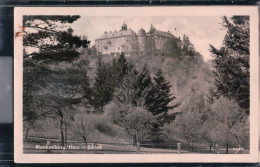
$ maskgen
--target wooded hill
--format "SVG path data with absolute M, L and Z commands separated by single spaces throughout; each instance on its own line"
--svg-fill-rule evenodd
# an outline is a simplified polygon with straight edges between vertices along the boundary
M 182 40 L 183 45 L 180 49 L 172 43 L 169 52 L 162 56 L 146 55 L 125 57 L 123 54 L 117 57 L 89 54 L 87 47 L 90 41 L 74 35 L 71 28 L 66 29 L 58 28 L 56 23 L 71 24 L 81 17 L 77 16 L 31 16 L 24 18 L 24 25 L 37 31 L 35 32 L 26 31 L 24 38 L 24 47 L 37 47 L 39 52 L 28 53 L 24 52 L 24 133 L 26 139 L 31 129 L 34 134 L 38 131 L 42 131 L 41 135 L 48 135 L 49 130 L 55 128 L 60 135 L 61 145 L 65 144 L 68 139 L 78 139 L 86 143 L 90 142 L 89 136 L 95 134 L 100 140 L 113 138 L 112 134 L 117 133 L 117 141 L 131 141 L 135 145 L 137 141 L 144 142 L 156 142 L 173 141 L 177 138 L 189 144 L 192 151 L 195 144 L 199 147 L 201 143 L 209 145 L 210 149 L 217 143 L 225 147 L 227 154 L 230 147 L 248 147 L 249 143 L 249 54 L 248 48 L 249 38 L 243 36 L 249 35 L 249 19 L 245 17 L 235 17 L 229 18 L 223 17 L 223 25 L 227 30 L 227 34 L 220 49 L 210 46 L 213 57 L 213 63 L 205 63 L 203 58 L 195 49 L 188 36 L 184 35 Z M 47 120 L 51 124 L 44 124 Z

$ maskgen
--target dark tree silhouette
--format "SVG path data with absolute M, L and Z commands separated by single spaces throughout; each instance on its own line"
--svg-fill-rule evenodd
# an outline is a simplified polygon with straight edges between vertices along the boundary
M 240 107 L 246 110 L 247 113 L 249 113 L 249 53 L 249 16 L 236 16 L 229 19 L 227 17 L 223 17 L 223 27 L 227 28 L 227 33 L 223 41 L 223 45 L 220 49 L 216 49 L 214 46 L 210 45 L 211 49 L 211 53 L 213 54 L 214 58 L 213 63 L 214 61 L 214 70 L 213 72 L 215 76 L 215 84 L 219 93 L 228 98 L 236 100 Z

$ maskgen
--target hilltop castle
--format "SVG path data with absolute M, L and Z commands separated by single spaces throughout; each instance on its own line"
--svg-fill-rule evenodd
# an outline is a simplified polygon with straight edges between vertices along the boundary
M 159 55 L 164 53 L 167 48 L 167 43 L 171 40 L 176 40 L 178 45 L 181 45 L 181 40 L 169 32 L 170 31 L 166 32 L 157 30 L 152 24 L 149 32 L 144 32 L 146 31 L 142 28 L 136 33 L 132 30 L 124 23 L 121 27 L 121 31 L 114 31 L 106 32 L 101 36 L 95 40 L 95 48 L 97 53 L 105 55 L 117 55 L 121 53 L 125 53 L 126 56 L 135 55 L 146 54 Z

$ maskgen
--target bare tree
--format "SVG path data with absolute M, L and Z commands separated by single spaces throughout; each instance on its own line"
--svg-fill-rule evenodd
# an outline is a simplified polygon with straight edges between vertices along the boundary
M 75 116 L 75 120 L 73 124 L 72 129 L 73 133 L 81 137 L 87 146 L 87 138 L 90 133 L 94 131 L 96 126 L 97 120 L 97 116 L 96 116 L 92 114 L 76 114 Z

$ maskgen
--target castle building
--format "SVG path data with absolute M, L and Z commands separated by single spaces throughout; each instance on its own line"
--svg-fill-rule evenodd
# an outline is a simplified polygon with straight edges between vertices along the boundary
M 145 31 L 142 27 L 137 33 L 132 30 L 124 23 L 121 27 L 121 31 L 114 31 L 106 32 L 101 36 L 95 40 L 95 48 L 97 53 L 104 55 L 118 55 L 122 53 L 123 53 L 127 56 L 133 55 L 148 54 L 156 55 L 161 54 L 165 51 L 167 45 L 166 45 L 169 40 L 177 40 L 180 45 L 181 40 L 169 32 L 159 31 L 152 24 L 149 32 L 145 32 Z

